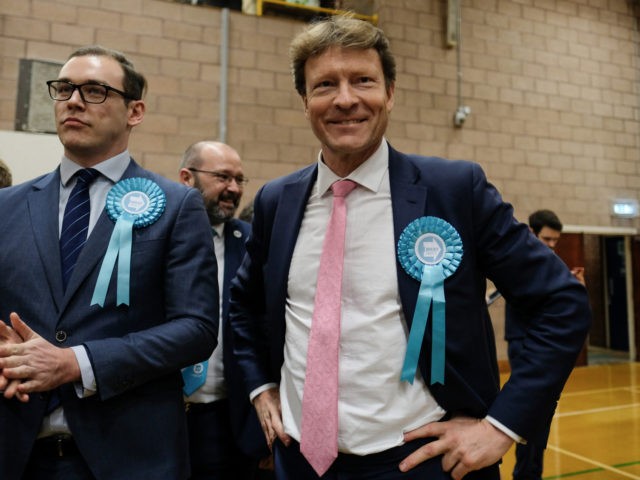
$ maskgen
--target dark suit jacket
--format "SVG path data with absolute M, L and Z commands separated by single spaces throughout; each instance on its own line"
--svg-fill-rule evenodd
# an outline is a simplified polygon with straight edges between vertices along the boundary
M 396 245 L 403 228 L 421 216 L 434 216 L 446 220 L 459 232 L 463 243 L 464 256 L 456 272 L 445 281 L 446 309 L 446 348 L 445 385 L 434 385 L 429 388 L 440 405 L 452 414 L 458 412 L 480 418 L 488 414 L 529 441 L 544 433 L 543 422 L 551 413 L 583 343 L 590 324 L 590 316 L 585 289 L 573 278 L 567 268 L 547 247 L 530 235 L 527 226 L 514 220 L 512 208 L 487 181 L 480 167 L 469 162 L 406 155 L 389 148 L 389 172 Z M 278 382 L 283 359 L 286 291 L 289 266 L 305 207 L 317 175 L 317 166 L 313 165 L 267 184 L 256 194 L 251 238 L 247 245 L 247 255 L 232 286 L 231 303 L 231 321 L 234 331 L 238 360 L 245 371 L 248 392 L 268 382 Z M 527 335 L 527 357 L 514 361 L 510 379 L 500 392 L 494 333 L 485 302 L 486 277 L 491 279 L 507 299 L 530 311 L 533 317 Z M 420 285 L 397 264 L 397 278 L 405 319 L 411 323 Z M 431 337 L 426 333 L 419 362 L 420 372 L 429 386 Z
M 248 400 L 241 371 L 233 355 L 233 337 L 229 323 L 229 294 L 231 282 L 235 275 L 241 263 L 246 251 L 245 245 L 251 229 L 249 223 L 236 219 L 230 219 L 225 226 L 224 233 L 225 248 L 223 292 L 222 299 L 223 343 L 223 355 L 224 373 L 228 396 L 232 430 L 236 443 L 243 453 L 255 459 L 260 459 L 267 456 L 269 452 L 265 439 L 254 408 Z
M 58 170 L 18 186 L 0 190 L 0 272 L 0 318 L 7 320 L 10 312 L 16 311 L 29 326 L 51 343 L 61 347 L 85 345 L 96 377 L 97 395 L 79 399 L 72 384 L 64 384 L 59 391 L 68 423 L 80 451 L 98 479 L 166 478 L 183 479 L 189 475 L 186 427 L 182 397 L 180 368 L 208 358 L 217 342 L 218 302 L 215 258 L 208 219 L 199 193 L 143 169 L 132 160 L 123 176 L 152 178 L 166 194 L 166 209 L 157 222 L 133 232 L 129 306 L 115 306 L 116 274 L 112 276 L 104 307 L 89 305 L 102 260 L 114 226 L 104 211 L 83 248 L 65 294 L 62 289 L 58 233 L 60 175 Z M 44 416 L 47 396 L 33 393 L 27 405 L 0 397 L 0 478 L 10 480 L 20 478 Z M 65 341 L 57 341 L 57 331 L 66 333 Z

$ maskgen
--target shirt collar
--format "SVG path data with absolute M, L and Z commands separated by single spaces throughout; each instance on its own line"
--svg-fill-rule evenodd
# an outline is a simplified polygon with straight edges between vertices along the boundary
M 387 141 L 383 138 L 381 144 L 375 152 L 362 164 L 355 170 L 349 174 L 346 178 L 352 180 L 358 184 L 374 192 L 378 191 L 388 168 L 388 164 L 389 154 Z M 317 179 L 318 193 L 321 196 L 325 194 L 333 183 L 341 179 L 322 161 L 321 152 L 318 157 L 318 177 Z
M 100 172 L 105 177 L 115 183 L 120 180 L 130 162 L 130 156 L 128 150 L 125 151 L 92 167 Z M 75 173 L 84 168 L 71 160 L 65 156 L 63 156 L 60 167 L 61 183 L 66 187 L 68 183 L 74 175 Z
M 215 232 L 219 238 L 223 238 L 223 235 L 225 226 L 225 222 L 223 222 L 217 225 L 213 225 L 212 228 Z

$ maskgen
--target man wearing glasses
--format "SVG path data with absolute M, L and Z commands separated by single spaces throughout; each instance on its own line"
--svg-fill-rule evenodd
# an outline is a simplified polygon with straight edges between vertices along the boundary
M 234 218 L 248 180 L 244 175 L 240 157 L 237 151 L 225 143 L 210 141 L 202 141 L 189 146 L 183 156 L 179 171 L 180 181 L 184 184 L 195 188 L 201 192 L 210 221 L 218 268 L 218 279 L 220 304 L 220 328 L 217 347 L 208 361 L 191 366 L 183 370 L 185 403 L 188 425 L 192 480 L 246 480 L 255 478 L 258 459 L 268 456 L 269 452 L 253 407 L 246 396 L 240 371 L 234 361 L 231 331 L 228 325 L 229 294 L 230 284 L 245 254 L 245 244 L 250 232 L 250 224 Z
M 122 54 L 98 46 L 82 48 L 72 53 L 55 80 L 47 82 L 54 107 L 57 132 L 65 151 L 59 168 L 49 174 L 0 192 L 0 214 L 4 227 L 0 231 L 0 320 L 0 378 L 0 427 L 0 476 L 3 480 L 151 479 L 186 479 L 190 475 L 180 369 L 208 358 L 216 345 L 218 306 L 215 257 L 203 203 L 199 193 L 141 168 L 129 155 L 128 142 L 132 129 L 144 120 L 146 80 Z

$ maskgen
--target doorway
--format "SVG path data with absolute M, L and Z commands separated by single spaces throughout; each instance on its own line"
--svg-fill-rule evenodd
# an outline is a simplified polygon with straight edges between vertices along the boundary
M 593 317 L 587 347 L 580 357 L 577 365 L 585 365 L 589 363 L 605 363 L 634 360 L 639 359 L 637 347 L 640 343 L 640 312 L 634 306 L 640 304 L 640 237 L 624 234 L 617 235 L 609 232 L 582 232 L 573 230 L 564 232 L 555 250 L 558 255 L 569 267 L 584 266 L 586 285 Z
M 606 328 L 606 347 L 614 351 L 629 352 L 628 304 L 627 299 L 628 294 L 626 285 L 627 281 L 625 238 L 621 236 L 612 236 L 602 238 L 604 246 L 605 280 Z

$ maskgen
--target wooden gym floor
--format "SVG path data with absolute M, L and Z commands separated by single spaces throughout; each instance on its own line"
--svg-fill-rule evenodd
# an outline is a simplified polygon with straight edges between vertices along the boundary
M 545 456 L 543 480 L 565 479 L 578 480 L 620 480 L 631 479 L 640 480 L 640 363 L 627 362 L 584 366 L 575 368 L 561 396 L 553 422 Z M 502 467 L 502 480 L 510 480 L 514 462 L 514 447 L 505 456 Z M 503 374 L 503 382 L 509 375 Z

